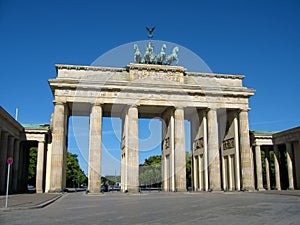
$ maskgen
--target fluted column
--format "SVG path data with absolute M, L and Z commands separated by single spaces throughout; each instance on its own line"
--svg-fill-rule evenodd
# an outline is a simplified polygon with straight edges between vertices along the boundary
M 229 174 L 228 178 L 229 182 L 229 186 L 228 189 L 232 191 L 233 189 L 233 172 L 232 163 L 232 159 L 231 155 L 228 155 L 228 166 Z
M 0 151 L 1 149 L 0 158 L 0 193 L 4 194 L 6 189 L 6 185 L 7 167 L 7 162 L 6 164 L 7 158 L 8 138 L 8 133 L 3 131 L 1 132 L 1 136 Z
M 293 171 L 293 155 L 292 144 L 293 143 L 289 142 L 287 143 L 286 143 L 287 159 L 288 178 L 289 182 L 289 188 L 290 190 L 294 190 L 294 186 Z
M 254 175 L 252 157 L 252 153 L 250 145 L 249 133 L 248 116 L 248 111 L 246 110 L 242 110 L 239 114 L 239 128 L 240 146 L 241 160 L 242 180 L 242 187 L 247 190 L 254 190 Z
M 239 137 L 238 114 L 235 114 L 234 121 L 234 131 L 235 149 L 235 155 L 234 159 L 235 165 L 235 186 L 236 190 L 240 190 L 241 189 L 240 170 L 240 160 L 239 141 Z
M 186 162 L 185 143 L 184 122 L 184 112 L 183 108 L 176 108 L 174 112 L 175 132 L 175 187 L 177 191 L 185 191 L 186 189 Z
M 139 172 L 138 143 L 138 109 L 136 105 L 132 106 L 128 109 L 128 131 L 127 142 L 128 146 L 127 165 L 127 190 L 130 192 L 138 192 L 139 186 Z
M 89 192 L 94 193 L 99 193 L 101 189 L 101 165 L 102 143 L 102 108 L 100 104 L 96 104 L 92 106 L 90 116 L 90 125 L 89 148 L 89 154 L 88 177 L 88 188 Z
M 261 147 L 260 145 L 256 145 L 255 148 L 255 152 L 256 168 L 257 190 L 264 190 L 263 187 L 262 170 L 261 152 Z
M 271 190 L 270 179 L 270 162 L 269 149 L 266 149 L 265 152 L 265 164 L 266 174 L 266 178 L 267 190 Z
M 52 142 L 52 150 L 51 159 L 50 183 L 50 187 L 49 192 L 58 192 L 62 191 L 65 187 L 65 170 L 66 162 L 65 164 L 66 154 L 66 143 L 67 117 L 66 113 L 67 109 L 65 104 L 61 102 L 56 102 L 55 104 L 53 118 Z
M 44 191 L 44 183 L 45 159 L 45 141 L 39 141 L 38 146 L 37 162 L 36 173 L 36 192 L 39 193 L 43 193 Z
M 204 160 L 204 190 L 207 191 L 208 191 L 209 187 L 209 181 L 208 176 L 209 178 L 209 173 L 208 166 L 209 168 L 208 161 L 208 142 L 207 125 L 207 113 L 205 110 L 203 113 L 203 136 L 204 150 L 203 154 Z
M 207 112 L 208 128 L 208 153 L 209 179 L 210 189 L 214 190 L 215 191 L 221 190 L 221 183 L 220 164 L 219 143 L 218 131 L 217 110 L 218 109 L 209 109 L 208 114 Z
M 277 145 L 274 145 L 274 158 L 275 174 L 275 178 L 276 188 L 277 190 L 281 190 L 280 172 L 279 157 L 279 150 Z

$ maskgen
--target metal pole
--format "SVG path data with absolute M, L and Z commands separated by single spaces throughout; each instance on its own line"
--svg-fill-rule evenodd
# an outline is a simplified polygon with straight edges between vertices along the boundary
M 9 207 L 8 206 L 8 199 L 9 185 L 10 170 L 10 168 L 11 164 L 8 164 L 8 167 L 7 180 L 6 195 L 6 201 L 5 208 Z

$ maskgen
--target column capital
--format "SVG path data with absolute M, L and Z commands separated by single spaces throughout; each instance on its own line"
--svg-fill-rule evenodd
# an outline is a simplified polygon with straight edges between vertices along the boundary
M 98 102 L 94 103 L 93 102 L 92 106 L 102 106 L 102 103 Z
M 128 105 L 130 109 L 131 108 L 137 108 L 141 105 L 137 103 L 135 103 L 131 105 Z
M 208 109 L 207 107 L 207 112 L 210 111 L 217 111 L 219 109 L 216 107 L 209 107 Z
M 240 113 L 243 112 L 249 112 L 250 110 L 250 108 L 240 108 L 238 112 Z
M 53 103 L 56 105 L 65 105 L 66 103 L 66 102 L 54 100 Z

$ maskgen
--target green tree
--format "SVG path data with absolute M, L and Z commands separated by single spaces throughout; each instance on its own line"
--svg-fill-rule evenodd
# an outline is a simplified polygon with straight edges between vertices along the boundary
M 192 158 L 190 153 L 188 152 L 186 152 L 186 182 L 187 188 L 192 186 L 191 181 L 191 176 L 192 178 L 191 171 L 191 158 Z
M 87 182 L 87 178 L 83 171 L 81 169 L 78 162 L 77 155 L 68 152 L 67 154 L 67 158 L 66 179 L 66 183 L 67 187 L 74 187 L 72 186 L 78 187 L 78 184 L 82 184 Z M 28 184 L 35 186 L 36 182 L 36 174 L 37 156 L 38 148 L 36 147 L 32 147 L 29 151 L 29 157 L 28 178 Z
M 77 187 L 82 184 L 87 182 L 87 178 L 86 176 L 80 167 L 77 159 L 78 155 L 67 152 L 67 159 L 66 178 L 66 186 L 69 187 Z
M 28 184 L 35 186 L 36 184 L 36 172 L 37 158 L 37 154 L 38 148 L 36 147 L 31 147 L 29 151 L 29 159 L 28 176 Z
M 152 156 L 145 160 L 146 161 L 142 164 L 140 164 L 139 171 L 139 181 L 141 186 L 160 187 L 162 183 L 161 168 L 161 156 Z

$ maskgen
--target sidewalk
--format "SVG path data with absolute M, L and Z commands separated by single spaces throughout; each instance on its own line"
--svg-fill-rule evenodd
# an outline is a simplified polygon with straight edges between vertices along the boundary
M 63 195 L 59 193 L 28 193 L 24 194 L 19 194 L 9 195 L 8 198 L 8 208 L 5 208 L 6 199 L 5 195 L 0 196 L 0 210 L 4 210 L 21 209 L 28 209 L 41 208 L 55 201 L 61 197 Z

